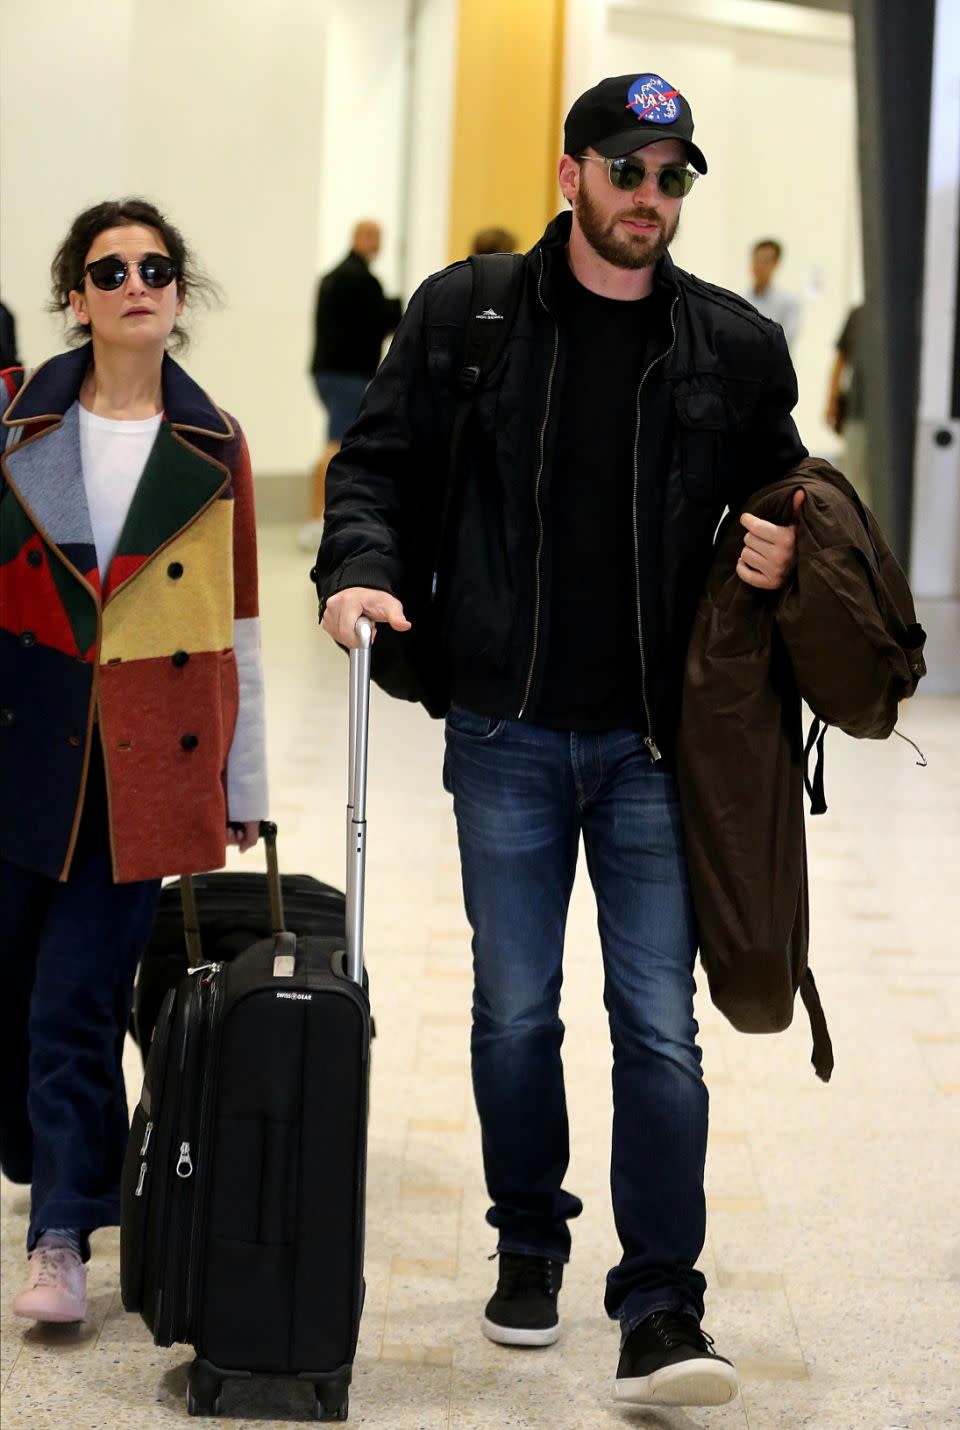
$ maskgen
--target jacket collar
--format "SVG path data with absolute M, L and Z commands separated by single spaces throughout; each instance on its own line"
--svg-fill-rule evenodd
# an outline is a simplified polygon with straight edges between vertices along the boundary
M 58 355 L 42 364 L 28 377 L 20 391 L 10 404 L 2 420 L 5 426 L 25 426 L 32 423 L 59 421 L 77 399 L 91 358 L 90 343 Z M 235 435 L 229 420 L 190 376 L 166 353 L 160 370 L 165 418 L 176 430 L 221 440 L 228 440 Z

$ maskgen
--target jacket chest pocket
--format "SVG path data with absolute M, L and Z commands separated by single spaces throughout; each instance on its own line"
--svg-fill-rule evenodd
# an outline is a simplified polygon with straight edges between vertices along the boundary
M 730 472 L 731 445 L 736 418 L 723 391 L 712 388 L 703 388 L 695 391 L 675 391 L 674 397 L 681 479 L 684 492 L 691 501 L 703 505 L 723 504 L 726 499 L 727 480 Z

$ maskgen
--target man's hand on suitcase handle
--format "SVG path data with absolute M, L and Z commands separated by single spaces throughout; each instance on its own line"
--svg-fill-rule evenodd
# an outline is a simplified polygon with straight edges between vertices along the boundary
M 335 641 L 346 647 L 359 647 L 360 643 L 356 630 L 356 624 L 359 617 L 364 614 L 373 622 L 384 622 L 399 632 L 407 632 L 412 624 L 406 619 L 401 602 L 386 591 L 371 588 L 353 587 L 343 590 L 328 598 L 325 604 L 321 626 Z M 377 628 L 374 623 L 373 637 Z
M 244 853 L 249 849 L 255 846 L 260 836 L 260 820 L 240 822 L 229 822 L 227 826 L 226 842 L 228 846 L 234 845 L 238 847 L 240 853 Z

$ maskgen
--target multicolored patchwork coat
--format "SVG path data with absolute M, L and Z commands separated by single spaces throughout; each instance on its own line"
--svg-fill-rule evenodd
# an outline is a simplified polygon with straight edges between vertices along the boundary
M 20 369 L 0 376 L 0 856 L 56 879 L 68 879 L 97 721 L 106 769 L 114 879 L 123 882 L 215 868 L 224 863 L 226 824 L 265 817 L 267 794 L 254 509 L 249 454 L 241 431 L 173 360 L 165 356 L 162 371 L 164 414 L 105 581 L 101 583 L 81 467 L 78 395 L 91 355 L 85 347 L 53 358 L 24 380 Z

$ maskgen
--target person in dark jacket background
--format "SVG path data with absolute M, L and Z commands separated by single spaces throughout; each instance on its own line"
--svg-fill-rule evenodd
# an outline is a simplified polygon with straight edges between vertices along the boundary
M 704 1242 L 707 1105 L 693 1004 L 696 938 L 673 767 L 686 648 L 723 507 L 742 510 L 751 492 L 787 476 L 807 454 L 790 415 L 798 390 L 782 331 L 740 298 L 677 269 L 667 252 L 693 181 L 707 171 L 686 98 L 657 74 L 607 78 L 578 99 L 568 114 L 558 180 L 573 213 L 558 216 L 520 265 L 518 304 L 502 357 L 475 393 L 456 471 L 447 473 L 467 324 L 473 317 L 471 264 L 456 264 L 420 286 L 330 473 L 326 526 L 316 569 L 326 631 L 351 646 L 360 613 L 382 623 L 373 657 L 390 657 L 393 684 L 446 718 L 445 787 L 454 795 L 467 915 L 474 931 L 473 1077 L 499 1262 L 499 1282 L 482 1318 L 485 1335 L 506 1346 L 546 1346 L 559 1337 L 558 1293 L 581 1201 L 562 1185 L 569 1157 L 559 1012 L 565 920 L 582 836 L 597 903 L 614 1060 L 611 1189 L 623 1259 L 608 1273 L 605 1307 L 622 1329 L 615 1397 L 637 1404 L 721 1404 L 737 1394 L 737 1374 L 701 1330 L 706 1282 L 696 1264 Z M 746 509 L 738 575 L 762 600 L 789 580 L 795 561 L 795 527 L 759 520 Z M 485 308 L 485 321 L 505 320 L 506 304 Z
M 20 365 L 20 359 L 17 354 L 16 324 L 14 316 L 4 303 L 0 300 L 0 371 Z
M 379 365 L 384 338 L 395 330 L 403 312 L 400 298 L 385 298 L 381 284 L 369 267 L 381 248 L 381 227 L 369 219 L 356 223 L 350 252 L 318 285 L 315 318 L 315 338 L 310 370 L 328 418 L 326 447 L 312 474 L 310 520 L 301 528 L 300 542 L 304 549 L 316 551 L 323 529 L 325 479 L 330 460 L 338 450 L 345 432 L 357 415 L 366 387 Z

